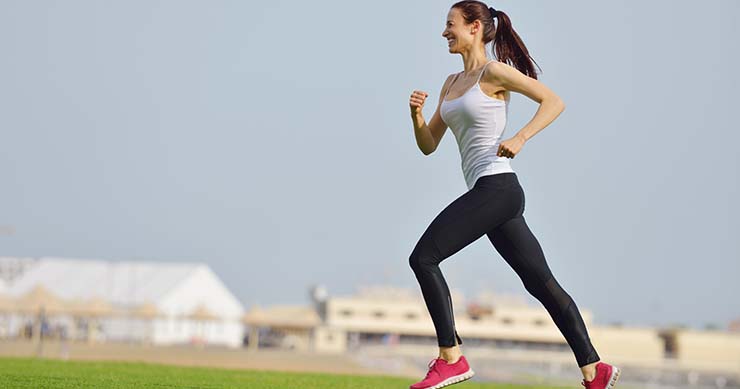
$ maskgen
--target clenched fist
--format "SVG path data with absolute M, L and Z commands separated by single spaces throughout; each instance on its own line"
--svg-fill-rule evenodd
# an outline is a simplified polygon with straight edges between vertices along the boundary
M 414 90 L 410 97 L 410 107 L 412 115 L 421 114 L 423 106 L 427 97 L 428 97 L 428 93 L 421 91 Z
M 499 145 L 499 147 L 497 152 L 497 156 L 501 156 L 513 159 L 520 151 L 525 143 L 525 140 L 522 136 L 516 135 L 511 138 L 503 141 Z

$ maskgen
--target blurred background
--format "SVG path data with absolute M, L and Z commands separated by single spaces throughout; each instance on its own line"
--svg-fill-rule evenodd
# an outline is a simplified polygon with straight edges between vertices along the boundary
M 449 54 L 442 33 L 451 2 L 429 1 L 354 3 L 339 2 L 133 1 L 121 2 L 0 0 L 0 262 L 0 355 L 156 358 L 173 363 L 188 353 L 211 353 L 223 365 L 247 366 L 238 353 L 305 352 L 328 356 L 348 355 L 346 369 L 378 370 L 416 377 L 437 352 L 433 326 L 407 258 L 423 230 L 442 209 L 466 190 L 454 136 L 446 134 L 436 152 L 426 157 L 417 149 L 407 103 L 413 89 L 430 93 L 423 115 L 430 120 L 446 76 L 462 70 L 461 56 Z M 738 141 L 734 113 L 740 78 L 732 67 L 739 59 L 736 1 L 660 1 L 582 2 L 555 3 L 504 1 L 487 4 L 506 13 L 542 71 L 538 78 L 562 98 L 568 107 L 558 119 L 530 140 L 511 164 L 526 192 L 526 219 L 543 248 L 551 270 L 579 306 L 601 357 L 626 366 L 622 382 L 653 387 L 740 388 L 740 247 L 736 238 L 740 222 Z M 481 361 L 476 380 L 528 383 L 579 379 L 574 357 L 547 314 L 486 239 L 480 239 L 440 264 L 452 292 L 457 326 L 466 354 Z M 512 136 L 533 117 L 537 103 L 513 93 L 505 137 Z

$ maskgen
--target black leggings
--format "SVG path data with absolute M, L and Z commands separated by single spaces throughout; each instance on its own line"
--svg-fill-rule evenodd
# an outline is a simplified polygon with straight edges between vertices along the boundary
M 439 347 L 451 347 L 463 343 L 455 328 L 452 303 L 448 287 L 439 267 L 439 263 L 478 239 L 485 234 L 499 253 L 520 277 L 526 290 L 543 304 L 574 353 L 579 367 L 598 361 L 599 357 L 589 338 L 586 327 L 574 301 L 557 282 L 547 264 L 540 245 L 526 224 L 523 214 L 525 202 L 524 193 L 515 173 L 509 172 L 482 176 L 476 182 L 474 187 L 449 204 L 431 223 L 419 240 L 410 256 L 409 263 L 420 285 L 425 302 L 434 324 Z

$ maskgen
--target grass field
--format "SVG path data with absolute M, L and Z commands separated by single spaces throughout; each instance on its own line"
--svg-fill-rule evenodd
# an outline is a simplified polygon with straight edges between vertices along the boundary
M 365 376 L 315 373 L 280 372 L 253 370 L 233 370 L 197 367 L 180 367 L 164 365 L 126 362 L 106 362 L 66 361 L 50 359 L 12 358 L 2 357 L 0 361 L 0 388 L 94 388 L 98 389 L 119 388 L 204 388 L 208 389 L 225 388 L 276 389 L 281 388 L 322 389 L 358 389 L 407 388 L 415 380 L 393 377 Z M 555 389 L 550 387 L 483 384 L 467 381 L 450 387 L 454 388 L 485 389 L 510 389 L 519 388 L 542 389 Z

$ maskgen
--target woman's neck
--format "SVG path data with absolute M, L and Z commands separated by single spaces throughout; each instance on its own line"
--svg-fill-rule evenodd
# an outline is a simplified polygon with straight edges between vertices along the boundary
M 464 67 L 463 75 L 466 76 L 475 73 L 484 65 L 490 61 L 484 54 L 482 55 L 478 55 L 469 57 L 470 58 L 463 57 Z

